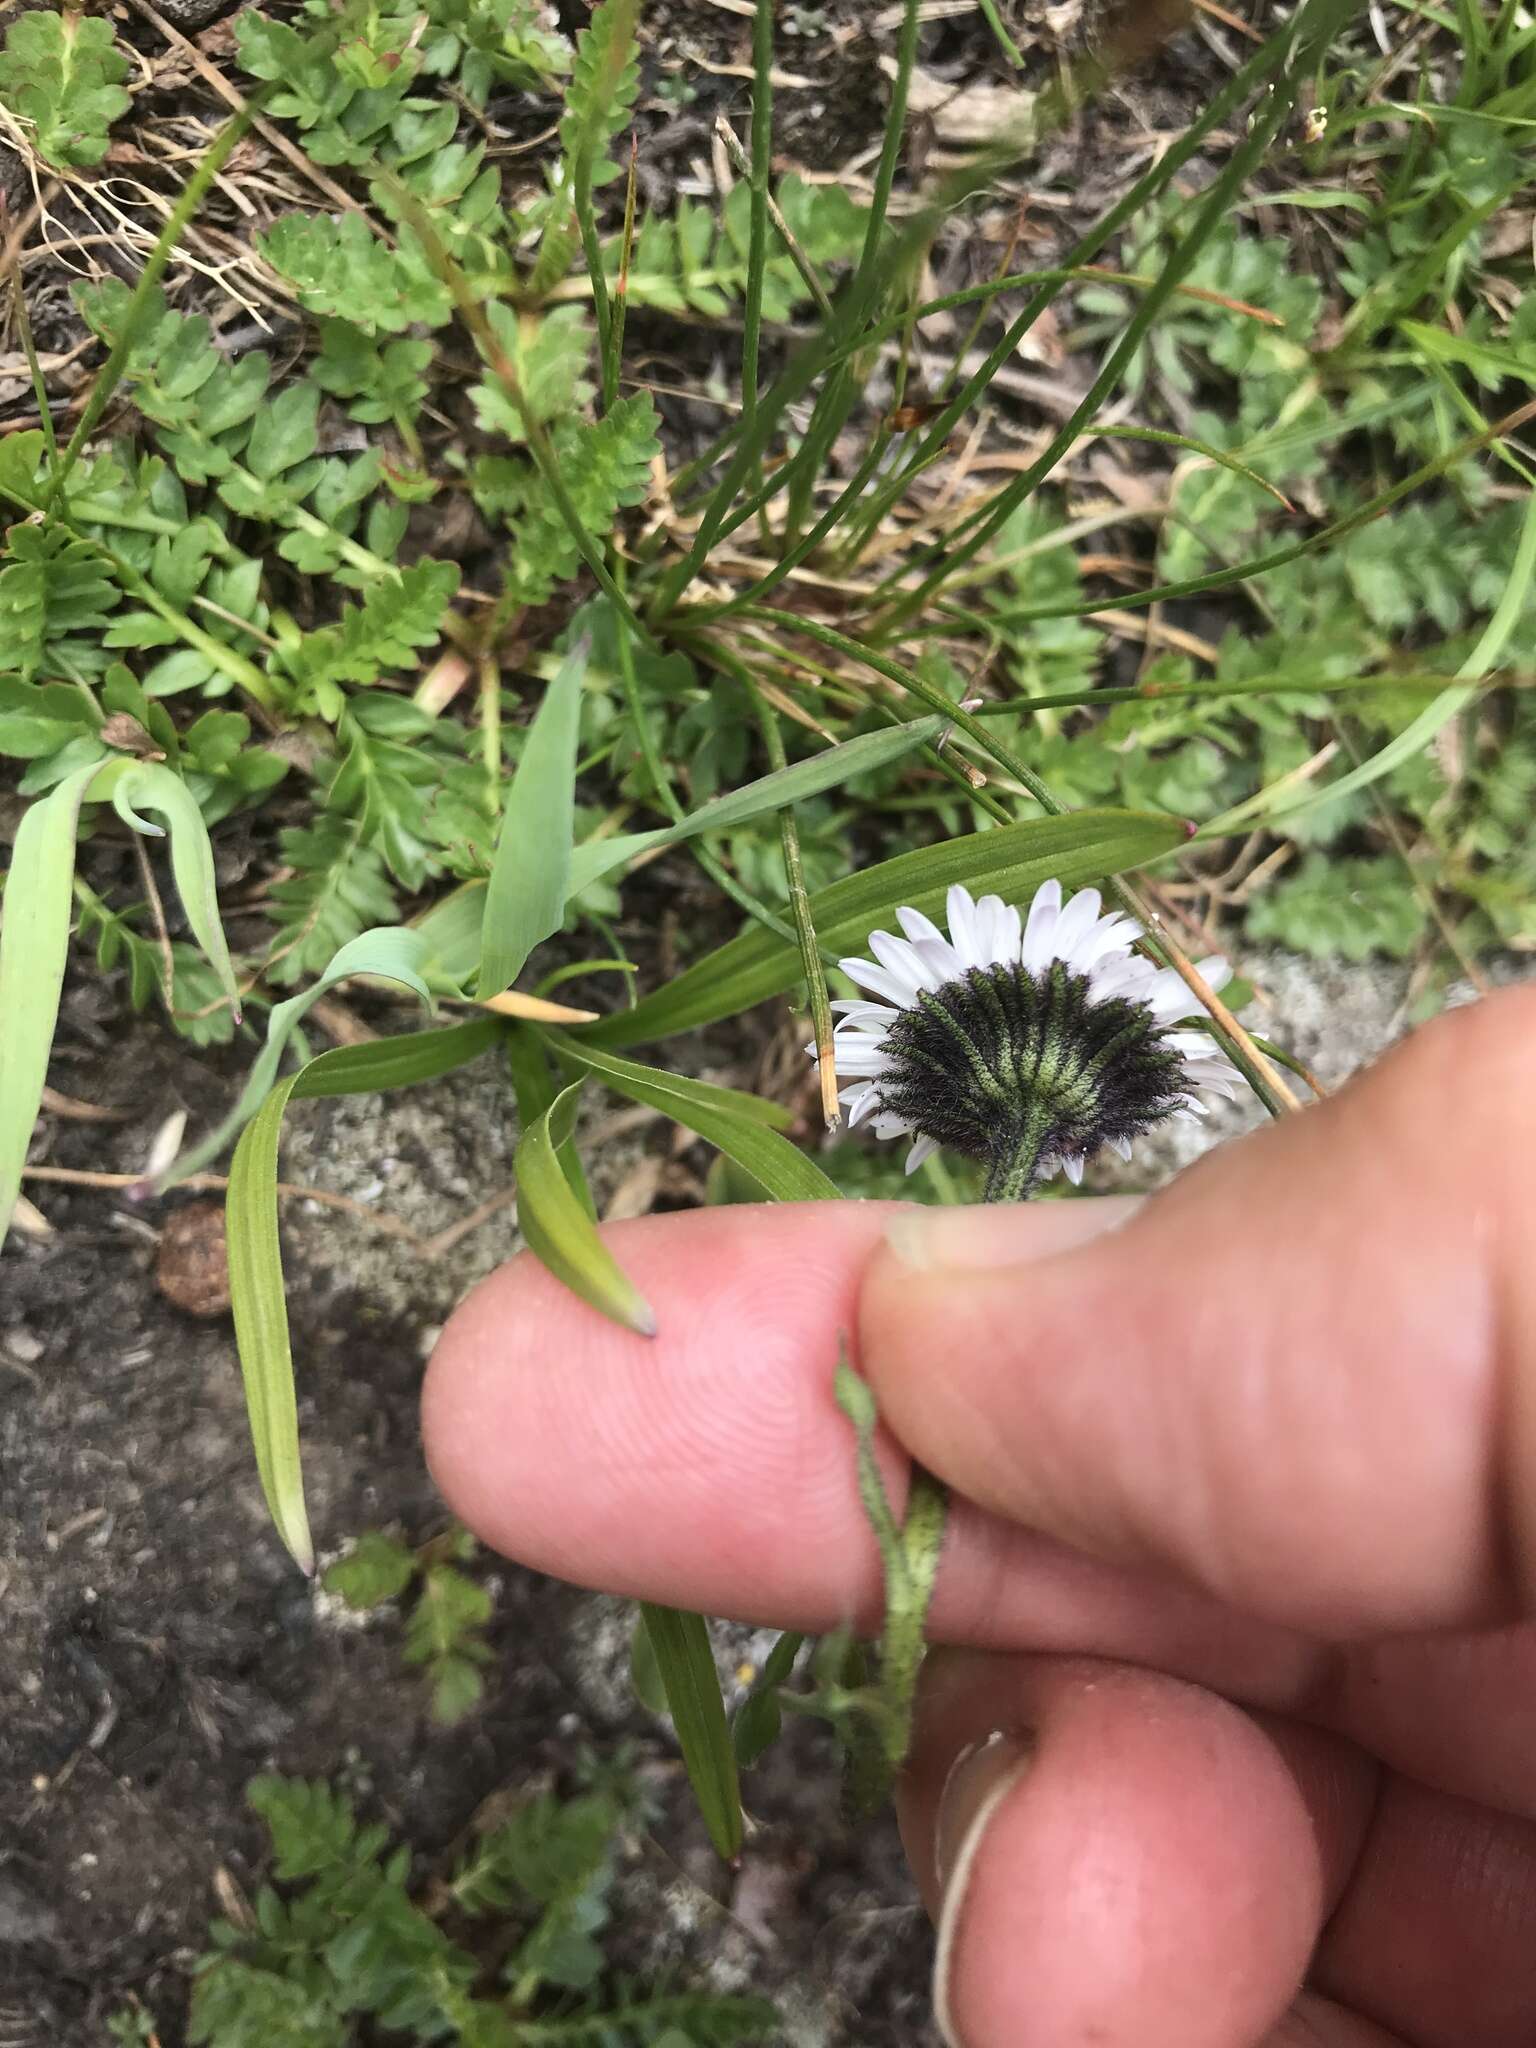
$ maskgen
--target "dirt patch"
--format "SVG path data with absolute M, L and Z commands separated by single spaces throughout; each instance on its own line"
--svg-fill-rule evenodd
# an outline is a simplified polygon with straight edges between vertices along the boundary
M 751 1795 L 762 1827 L 735 1879 L 719 1868 L 695 1820 L 669 1741 L 626 1691 L 627 1613 L 510 1565 L 496 1569 L 495 1672 L 483 1711 L 451 1734 L 432 1726 L 391 1624 L 359 1628 L 297 1575 L 271 1534 L 255 1478 L 230 1327 L 176 1309 L 154 1286 L 156 1215 L 99 1190 L 31 1184 L 55 1234 L 8 1247 L 0 1312 L 0 1482 L 10 1508 L 0 1558 L 7 1626 L 0 1675 L 8 1767 L 0 1786 L 0 2032 L 7 2048 L 100 2048 L 106 2018 L 132 1990 L 161 2018 L 164 2048 L 179 2042 L 187 1965 L 201 1945 L 221 1870 L 249 1888 L 262 1844 L 242 1794 L 257 1771 L 346 1776 L 426 1859 L 452 1841 L 491 1790 L 571 1768 L 583 1751 L 634 1738 L 665 1815 L 627 1867 L 619 1900 L 625 1963 L 677 1967 L 784 1998 L 796 2042 L 922 2043 L 926 1943 L 889 1825 L 850 1835 L 827 1809 L 837 1766 L 816 1729 L 799 1726 Z M 392 1519 L 423 1536 L 443 1521 L 418 1448 L 416 1400 L 424 1355 L 453 1302 L 516 1245 L 507 1211 L 431 1262 L 349 1217 L 290 1203 L 284 1232 L 310 1510 L 325 1547 Z M 489 1061 L 426 1092 L 307 1105 L 294 1114 L 283 1172 L 387 1209 L 424 1236 L 443 1229 L 506 1187 L 514 1138 L 505 1083 Z M 228 1088 L 227 1059 L 189 1054 L 146 1025 L 91 1068 L 92 1097 L 134 1112 L 113 1129 L 57 1122 L 45 1148 L 50 1164 L 134 1172 L 159 1121 L 177 1105 L 208 1115 Z M 660 1131 L 610 1138 L 593 1161 L 600 1194 L 617 1185 Z M 724 1655 L 752 1648 L 743 1632 Z

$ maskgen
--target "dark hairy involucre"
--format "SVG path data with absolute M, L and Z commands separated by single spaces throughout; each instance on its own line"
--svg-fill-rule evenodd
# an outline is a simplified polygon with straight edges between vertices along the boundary
M 893 1064 L 879 1081 L 880 1107 L 905 1119 L 916 1131 L 965 1156 L 998 1164 L 1032 1147 L 1036 1174 L 1062 1154 L 1088 1155 L 1110 1141 L 1129 1142 L 1188 1100 L 1183 1060 L 1164 1043 L 1161 1029 L 1147 1004 L 1116 997 L 1094 1000 L 1087 975 L 1070 973 L 1059 960 L 1038 975 L 1012 963 L 973 969 L 900 1013 L 883 1042 Z

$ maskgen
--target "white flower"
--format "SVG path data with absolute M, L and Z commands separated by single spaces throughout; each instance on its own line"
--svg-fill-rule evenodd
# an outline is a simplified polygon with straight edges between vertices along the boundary
M 870 1118 L 880 1138 L 916 1137 L 906 1162 L 909 1174 L 942 1145 L 989 1162 L 988 1198 L 1018 1197 L 1037 1179 L 1063 1169 L 1076 1184 L 1091 1153 L 1106 1143 L 1128 1159 L 1133 1137 L 1165 1117 L 1202 1114 L 1201 1092 L 1232 1093 L 1233 1069 L 1205 1031 L 1174 1028 L 1201 1008 L 1181 977 L 1131 951 L 1141 928 L 1123 913 L 1101 914 L 1101 895 L 1090 888 L 1063 900 L 1058 881 L 1038 888 L 1026 918 L 995 895 L 974 900 L 962 886 L 949 889 L 947 935 L 915 908 L 896 912 L 904 937 L 876 931 L 868 940 L 873 959 L 846 958 L 838 964 L 867 996 L 835 1003 L 834 1057 L 850 1126 Z M 1231 978 L 1228 963 L 1215 956 L 1198 963 L 1201 976 L 1217 991 Z

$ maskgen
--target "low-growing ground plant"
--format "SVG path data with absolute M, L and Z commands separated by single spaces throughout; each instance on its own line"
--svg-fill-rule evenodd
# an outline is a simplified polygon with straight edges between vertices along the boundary
M 590 1783 L 565 1798 L 539 1791 L 473 1833 L 446 1867 L 423 1882 L 410 1847 L 393 1843 L 384 1825 L 360 1822 L 351 1796 L 338 1786 L 270 1775 L 253 1781 L 247 1797 L 270 1837 L 272 1878 L 238 1914 L 214 1923 L 209 1950 L 196 1965 L 188 2041 L 200 2048 L 348 2048 L 379 2035 L 407 2044 L 446 2042 L 465 2048 L 717 2048 L 764 2040 L 775 2026 L 775 2009 L 760 1998 L 674 1984 L 640 1984 L 610 1970 L 604 1948 L 626 1838 L 646 1821 L 644 1793 L 620 1760 L 588 1771 Z M 156 2038 L 153 2016 L 141 2008 L 123 2012 L 110 2025 L 114 2040 L 148 2044 Z
M 429 1687 L 433 1719 L 451 1726 L 472 1711 L 484 1692 L 483 1670 L 491 1654 L 482 1634 L 494 1608 L 490 1591 L 461 1568 L 475 1555 L 476 1545 L 466 1531 L 455 1529 L 415 1549 L 388 1530 L 367 1530 L 322 1573 L 321 1584 L 355 1613 L 368 1614 L 398 1602 L 405 1617 L 404 1663 L 420 1669 Z
M 15 513 L 0 569 L 0 750 L 22 765 L 0 940 L 0 1216 L 19 1197 L 73 930 L 196 1043 L 242 1040 L 249 1076 L 227 1114 L 141 1189 L 159 1196 L 227 1154 L 230 1285 L 257 1460 L 274 1523 L 298 1563 L 312 1566 L 279 1244 L 277 1150 L 290 1101 L 425 1083 L 482 1056 L 505 1063 L 519 1116 L 518 1216 L 529 1247 L 598 1310 L 645 1334 L 653 1315 L 602 1239 L 575 1142 L 580 1103 L 601 1090 L 656 1111 L 719 1150 L 734 1190 L 767 1200 L 831 1198 L 841 1181 L 792 1137 L 796 1107 L 684 1076 L 633 1051 L 802 992 L 829 1124 L 840 1120 L 831 995 L 843 962 L 900 912 L 911 945 L 960 940 L 980 898 L 1018 912 L 1092 884 L 1145 993 L 1178 989 L 1183 1045 L 1144 1048 L 1165 1110 L 1182 1099 L 1158 1060 L 1220 1059 L 1275 1114 L 1296 1102 L 1285 1053 L 1252 1038 L 1202 968 L 1213 919 L 1326 958 L 1413 957 L 1425 1001 L 1490 947 L 1536 943 L 1533 839 L 1536 497 L 1520 431 L 1535 410 L 1529 240 L 1503 234 L 1502 213 L 1529 178 L 1536 35 L 1514 4 L 1442 18 L 1393 66 L 1349 0 L 1308 0 L 1250 42 L 1183 132 L 1093 217 L 1039 250 L 1010 185 L 1146 52 L 1130 14 L 989 145 L 925 180 L 905 153 L 924 11 L 903 6 L 886 120 L 866 186 L 854 195 L 775 170 L 775 9 L 758 0 L 730 193 L 648 209 L 631 145 L 642 86 L 641 0 L 602 0 L 568 47 L 528 0 L 435 0 L 403 10 L 310 0 L 292 13 L 242 12 L 233 30 L 238 102 L 131 278 L 100 271 L 73 294 L 97 367 L 65 436 L 18 296 L 39 421 L 0 442 L 0 495 Z M 33 13 L 7 31 L 0 100 L 48 212 L 109 202 L 90 174 L 128 111 L 110 26 Z M 943 1505 L 931 1490 L 898 1527 L 871 1480 L 867 1397 L 843 1374 L 891 1588 L 884 1667 L 824 1645 L 810 1704 L 836 1719 L 872 1792 L 899 1757 Z M 799 1645 L 790 1639 L 733 1745 L 702 1620 L 648 1609 L 642 1636 L 720 1852 L 741 1845 L 737 1756 L 757 1754 Z M 199 223 L 258 121 L 302 175 L 306 204 L 265 213 L 234 274 L 282 315 L 294 345 L 234 347 L 197 277 Z M 620 922 L 626 881 L 675 848 L 694 859 L 736 933 L 644 989 Z M 635 366 L 641 322 L 740 323 L 718 435 L 683 449 Z M 340 984 L 405 991 L 434 1015 L 420 1028 L 315 1052 L 305 1022 Z M 1045 426 L 995 455 L 1010 375 L 1041 345 L 1085 373 Z M 485 111 L 528 95 L 559 123 L 540 184 L 504 175 Z M 1095 1100 L 1072 1141 L 1053 1127 L 986 1175 L 993 1195 L 1028 1193 L 1042 1164 L 1131 1133 Z M 219 880 L 220 835 L 266 824 L 259 886 L 236 902 Z M 915 1183 L 930 1199 L 980 1191 L 973 1165 L 935 1156 Z M 573 967 L 622 990 L 605 1014 L 562 1002 Z M 134 885 L 104 884 L 95 841 L 132 848 Z M 1020 1042 L 1045 1044 L 1061 1020 L 1009 1012 Z M 166 833 L 176 908 L 143 842 Z M 931 1139 L 919 1112 L 882 1096 L 885 1119 Z

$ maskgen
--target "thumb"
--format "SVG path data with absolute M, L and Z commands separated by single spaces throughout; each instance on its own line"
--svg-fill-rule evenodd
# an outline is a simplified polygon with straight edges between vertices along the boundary
M 1257 1616 L 1334 1635 L 1471 1624 L 1536 1609 L 1536 990 L 1509 992 L 1437 1020 L 1328 1102 L 1216 1152 L 1135 1211 L 1104 1203 L 1107 1227 L 1052 1255 L 1029 1257 L 1033 1218 L 1023 1208 L 903 1212 L 867 1272 L 860 1301 L 861 1360 L 889 1425 L 912 1454 L 973 1501 L 1104 1558 L 1164 1565 Z M 1085 1232 L 1097 1205 L 1081 1204 Z

